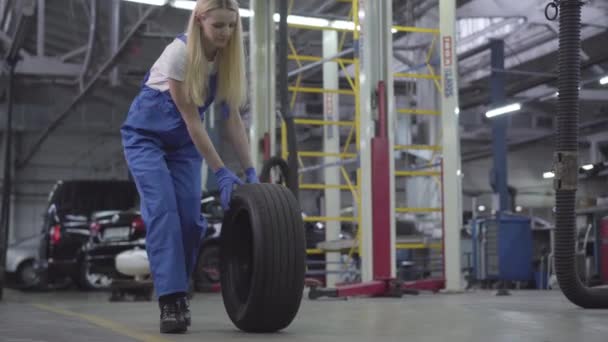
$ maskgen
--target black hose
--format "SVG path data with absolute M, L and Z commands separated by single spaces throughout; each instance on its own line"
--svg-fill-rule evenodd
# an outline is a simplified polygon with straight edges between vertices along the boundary
M 608 291 L 586 287 L 579 278 L 576 263 L 576 218 L 575 207 L 578 167 L 578 128 L 579 114 L 580 54 L 581 8 L 583 4 L 580 0 L 561 0 L 559 4 L 559 18 L 560 22 L 559 43 L 559 102 L 557 136 L 557 147 L 554 158 L 556 201 L 555 264 L 558 283 L 565 296 L 573 303 L 583 308 L 608 308 Z
M 288 60 L 288 27 L 287 23 L 288 7 L 289 0 L 279 0 L 279 11 L 280 16 L 279 27 L 278 56 L 279 62 L 278 83 L 282 117 L 286 124 L 288 157 L 287 163 L 289 167 L 289 171 L 287 177 L 287 186 L 292 192 L 297 200 L 299 199 L 298 192 L 299 192 L 298 173 L 297 145 L 295 125 L 293 116 L 290 109 L 289 99 L 288 78 L 288 68 L 287 64 Z

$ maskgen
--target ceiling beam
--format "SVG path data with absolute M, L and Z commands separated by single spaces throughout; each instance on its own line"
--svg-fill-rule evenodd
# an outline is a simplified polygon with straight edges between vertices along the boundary
M 97 81 L 115 62 L 122 52 L 126 47 L 130 40 L 146 21 L 160 8 L 166 8 L 162 7 L 150 6 L 142 16 L 137 21 L 121 42 L 116 52 L 99 68 L 95 74 L 87 83 L 83 88 L 72 100 L 49 125 L 35 142 L 30 150 L 26 153 L 24 158 L 17 162 L 17 168 L 20 169 L 25 167 L 38 151 L 44 142 L 70 114 L 74 106 L 81 102 L 88 93 L 92 90 L 93 86 Z

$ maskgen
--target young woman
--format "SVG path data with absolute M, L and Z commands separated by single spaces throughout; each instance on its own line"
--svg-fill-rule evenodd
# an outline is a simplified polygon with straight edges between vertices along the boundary
M 214 100 L 221 104 L 229 138 L 236 151 L 249 183 L 257 183 L 258 179 L 250 157 L 247 136 L 238 111 L 246 96 L 246 85 L 241 23 L 236 0 L 198 0 L 190 18 L 186 34 L 180 36 L 167 46 L 146 76 L 140 92 L 133 102 L 121 130 L 125 157 L 140 194 L 142 216 L 147 228 L 146 247 L 156 292 L 159 297 L 160 317 L 160 330 L 164 333 L 177 333 L 186 331 L 191 319 L 186 296 L 190 277 L 196 262 L 199 243 L 206 230 L 206 223 L 200 212 L 201 188 L 201 166 L 203 156 L 216 176 L 223 207 L 227 210 L 234 185 L 243 183 L 236 175 L 224 166 L 203 125 L 204 114 Z

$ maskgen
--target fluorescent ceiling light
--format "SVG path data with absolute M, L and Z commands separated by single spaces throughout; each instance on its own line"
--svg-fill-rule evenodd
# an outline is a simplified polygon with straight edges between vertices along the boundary
M 604 76 L 606 77 L 601 78 L 599 82 L 601 85 L 605 85 L 608 84 L 608 76 Z
M 239 13 L 240 17 L 252 17 L 254 12 L 248 9 L 243 8 L 239 8 Z
M 543 174 L 543 178 L 546 179 L 554 178 L 555 176 L 554 172 L 548 171 L 550 172 L 544 172 Z
M 189 10 L 194 10 L 196 3 L 196 1 L 184 0 L 174 0 L 170 2 L 172 7 L 180 9 Z M 125 0 L 125 1 L 150 5 L 161 6 L 167 4 L 168 0 Z M 241 17 L 249 17 L 253 16 L 253 12 L 249 9 L 243 8 L 239 8 L 239 13 Z
M 330 23 L 330 27 L 338 29 L 349 30 L 354 30 L 354 22 L 350 21 L 340 20 L 335 20 Z
M 193 10 L 195 7 L 196 3 L 195 1 L 181 0 L 175 0 L 172 4 L 173 7 L 181 9 L 189 10 Z
M 322 27 L 333 28 L 343 30 L 354 30 L 355 28 L 354 22 L 343 20 L 329 20 L 321 18 L 293 15 L 289 15 L 286 21 L 290 24 L 317 27 Z M 193 10 L 196 4 L 196 1 L 186 0 L 123 0 L 125 1 L 145 4 L 150 5 L 161 6 L 169 3 L 172 7 L 185 10 Z M 239 8 L 239 15 L 244 18 L 252 17 L 254 13 L 249 9 L 243 8 Z M 280 22 L 280 15 L 276 12 L 273 16 L 273 20 L 276 22 Z M 396 34 L 397 30 L 393 28 L 391 32 Z M 363 19 L 364 13 L 362 11 L 360 14 Z M 357 29 L 357 31 L 361 29 L 360 24 Z
M 587 164 L 582 166 L 583 169 L 588 171 L 593 169 L 594 167 L 594 165 L 592 164 Z
M 289 15 L 287 18 L 287 23 L 295 25 L 301 25 L 319 27 L 330 27 L 330 21 L 325 19 L 319 18 L 308 17 L 293 15 Z M 280 16 L 277 12 L 273 16 L 274 22 L 280 22 Z
M 149 5 L 161 6 L 166 4 L 167 2 L 167 0 L 125 0 L 131 2 L 146 4 Z M 188 0 L 187 2 L 189 2 Z
M 493 109 L 487 112 L 486 112 L 485 116 L 489 118 L 512 112 L 517 111 L 521 109 L 521 105 L 518 103 L 514 103 L 516 104 L 512 104 L 505 106 Z

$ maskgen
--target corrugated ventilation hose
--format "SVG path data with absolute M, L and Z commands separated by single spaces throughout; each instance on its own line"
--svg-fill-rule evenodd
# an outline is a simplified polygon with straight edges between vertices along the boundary
M 554 155 L 554 169 L 555 173 L 554 186 L 556 193 L 555 265 L 559 285 L 565 296 L 573 303 L 583 308 L 608 308 L 608 291 L 603 289 L 595 289 L 586 287 L 579 278 L 577 270 L 575 250 L 576 234 L 576 219 L 575 208 L 578 168 L 578 132 L 579 110 L 581 10 L 583 2 L 576 0 L 562 0 L 553 2 L 551 6 L 556 12 L 559 6 L 560 31 L 559 36 L 559 101 L 557 139 L 557 149 Z

